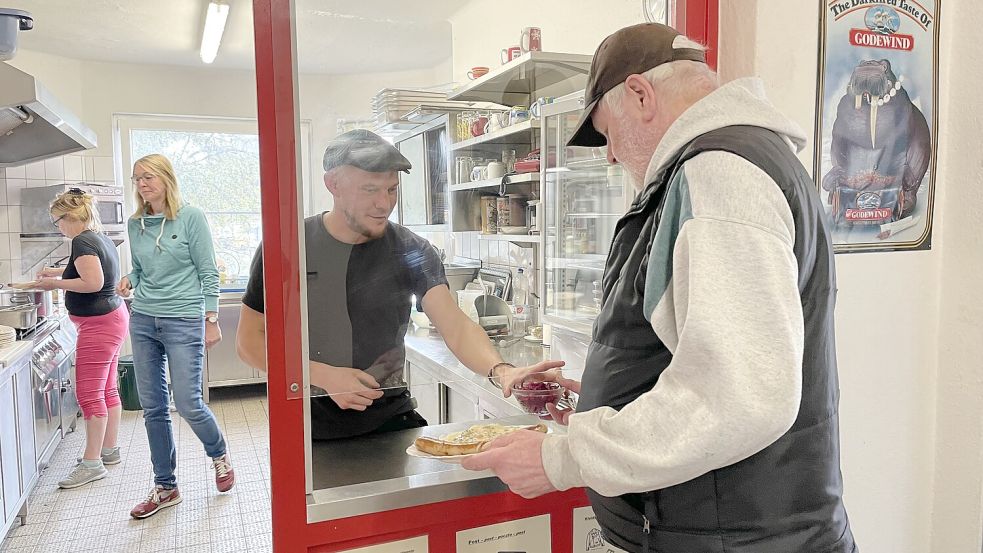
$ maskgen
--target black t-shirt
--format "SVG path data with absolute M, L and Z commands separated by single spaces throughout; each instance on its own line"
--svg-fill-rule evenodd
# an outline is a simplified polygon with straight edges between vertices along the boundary
M 433 287 L 447 284 L 443 266 L 435 249 L 424 239 L 398 224 L 390 223 L 384 237 L 361 244 L 342 243 L 329 234 L 323 225 L 322 214 L 305 219 L 308 302 L 308 327 L 310 359 L 334 366 L 355 368 L 368 371 L 388 391 L 365 411 L 341 410 L 330 397 L 311 397 L 311 426 L 313 439 L 330 439 L 361 435 L 375 430 L 392 417 L 413 409 L 413 401 L 405 387 L 403 376 L 405 353 L 403 341 L 409 322 L 412 295 L 422 298 Z M 260 245 L 251 266 L 249 280 L 242 302 L 258 312 L 264 312 L 262 249 Z
M 70 314 L 76 316 L 97 316 L 109 313 L 118 308 L 122 301 L 114 290 L 120 278 L 119 258 L 114 243 L 103 234 L 87 230 L 72 239 L 70 258 L 62 275 L 62 279 L 74 279 L 80 277 L 75 264 L 76 259 L 83 256 L 92 255 L 98 258 L 103 271 L 104 281 L 103 286 L 98 292 L 82 293 L 69 291 L 65 291 L 65 304 Z

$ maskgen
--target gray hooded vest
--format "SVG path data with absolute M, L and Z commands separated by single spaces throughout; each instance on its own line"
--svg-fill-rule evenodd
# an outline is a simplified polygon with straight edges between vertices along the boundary
M 673 358 L 643 315 L 643 295 L 648 252 L 660 220 L 667 187 L 686 161 L 705 151 L 727 151 L 750 161 L 778 184 L 789 204 L 795 225 L 794 251 L 799 271 L 798 287 L 803 308 L 805 339 L 802 372 L 802 396 L 798 415 L 790 430 L 765 449 L 741 461 L 668 488 L 610 498 L 588 490 L 593 509 L 608 541 L 630 552 L 697 553 L 853 553 L 856 548 L 842 501 L 837 409 L 838 390 L 833 323 L 833 312 L 836 292 L 833 253 L 825 216 L 812 180 L 781 137 L 766 128 L 733 125 L 703 134 L 685 145 L 645 189 L 617 225 L 603 277 L 603 305 L 594 326 L 578 411 L 607 405 L 618 410 L 654 386 Z

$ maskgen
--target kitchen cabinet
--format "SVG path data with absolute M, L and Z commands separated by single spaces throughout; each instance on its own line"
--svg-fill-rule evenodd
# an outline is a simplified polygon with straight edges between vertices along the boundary
M 606 148 L 566 147 L 583 110 L 583 95 L 575 97 L 543 107 L 543 126 L 542 147 L 544 162 L 543 172 L 544 272 L 540 293 L 544 299 L 543 312 L 545 321 L 589 336 L 593 322 L 599 312 L 601 301 L 601 282 L 607 255 L 617 223 L 633 200 L 635 192 L 619 165 L 608 164 Z
M 233 292 L 226 291 L 221 293 L 219 303 L 219 323 L 224 339 L 206 351 L 206 355 L 204 371 L 204 395 L 205 401 L 209 400 L 209 389 L 214 387 L 266 383 L 265 373 L 255 369 L 242 361 L 238 356 L 236 349 L 236 334 L 240 316 L 242 292 L 237 291 Z
M 441 386 L 445 391 L 445 400 L 446 404 L 445 413 L 445 420 L 441 421 L 443 423 L 456 423 L 473 421 L 481 418 L 477 408 L 477 397 L 468 393 L 463 390 L 451 385 L 441 384 Z
M 8 377 L 0 385 L 0 477 L 2 484 L 4 502 L 3 517 L 4 521 L 10 520 L 15 514 L 21 495 L 16 412 L 15 392 L 12 374 L 8 373 Z
M 18 516 L 24 516 L 26 500 L 37 480 L 38 473 L 35 452 L 33 404 L 32 372 L 30 350 L 26 349 L 15 359 L 6 360 L 7 364 L 0 363 L 0 516 L 0 537 L 4 536 Z
M 416 400 L 417 404 L 416 411 L 430 424 L 438 424 L 442 422 L 443 402 L 441 387 L 436 378 L 417 364 L 406 362 L 405 378 L 412 395 Z
M 25 494 L 29 493 L 38 475 L 34 426 L 34 414 L 32 376 L 32 369 L 30 363 L 25 363 L 14 375 L 14 383 L 17 411 L 17 426 L 19 450 L 21 493 Z

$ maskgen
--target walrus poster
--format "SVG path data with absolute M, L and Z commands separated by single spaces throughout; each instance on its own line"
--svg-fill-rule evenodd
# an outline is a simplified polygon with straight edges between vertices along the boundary
M 931 243 L 935 179 L 937 100 L 938 20 L 939 0 L 823 0 L 822 15 L 819 86 L 816 132 L 817 151 L 814 173 L 828 215 L 835 252 L 930 249 Z

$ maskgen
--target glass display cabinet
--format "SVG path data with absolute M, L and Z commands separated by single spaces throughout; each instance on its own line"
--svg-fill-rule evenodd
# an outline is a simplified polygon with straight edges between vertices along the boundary
M 543 264 L 544 276 L 541 287 L 544 321 L 588 336 L 601 304 L 601 281 L 606 258 L 618 221 L 633 200 L 634 192 L 620 165 L 607 163 L 606 148 L 572 147 L 565 146 L 576 128 L 584 103 L 582 94 L 543 106 L 542 158 L 544 166 L 542 173 L 544 232 Z

